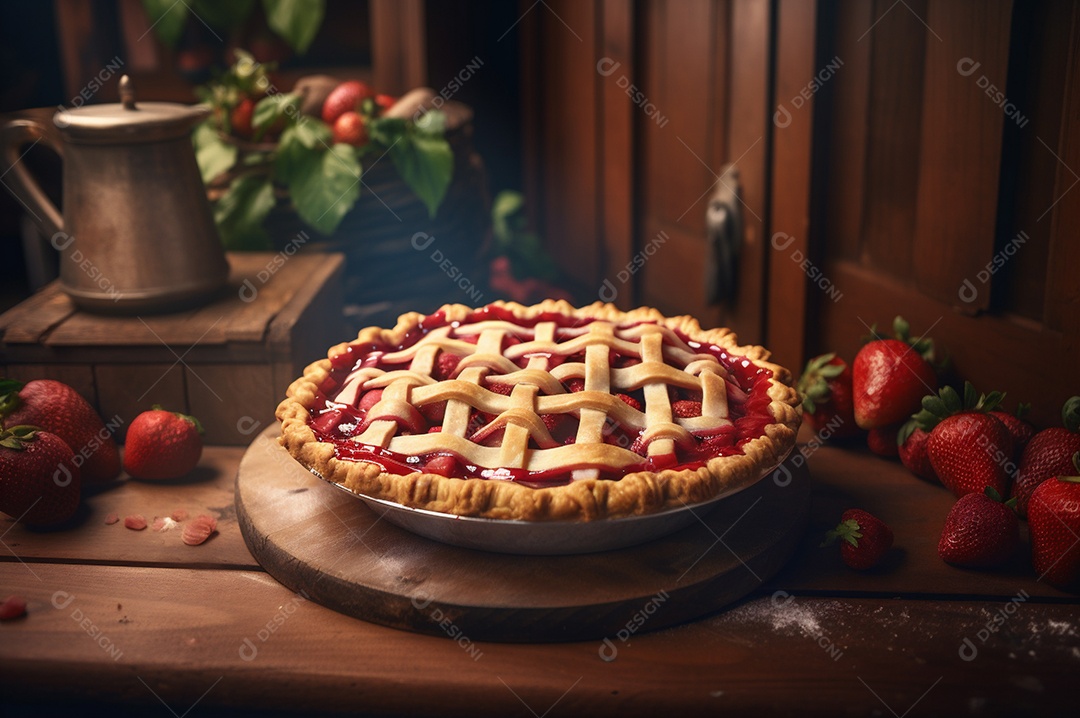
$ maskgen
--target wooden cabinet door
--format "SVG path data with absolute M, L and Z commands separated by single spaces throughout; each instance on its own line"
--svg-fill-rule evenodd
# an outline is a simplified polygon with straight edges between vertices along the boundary
M 527 189 L 545 240 L 585 300 L 604 299 L 625 308 L 647 303 L 669 314 L 691 313 L 708 325 L 732 325 L 746 342 L 761 341 L 766 251 L 765 230 L 769 110 L 770 4 L 767 0 L 596 0 L 548 0 L 526 14 L 523 24 L 527 128 L 526 173 L 532 184 Z M 739 206 L 745 228 L 735 296 L 713 305 L 706 299 L 706 211 L 724 163 L 736 161 L 742 178 Z
M 776 106 L 791 99 L 794 88 L 812 88 L 808 111 L 799 116 L 813 152 L 782 144 L 782 130 L 775 130 L 771 231 L 800 237 L 790 248 L 777 240 L 770 249 L 770 300 L 785 292 L 796 297 L 792 305 L 768 304 L 767 341 L 790 364 L 801 363 L 807 355 L 834 349 L 851 359 L 871 323 L 888 326 L 895 314 L 904 314 L 916 332 L 928 331 L 947 352 L 956 375 L 972 380 L 980 390 L 1005 389 L 1009 410 L 1019 401 L 1034 402 L 1034 418 L 1041 424 L 1056 424 L 1063 399 L 1080 391 L 1080 282 L 1080 127 L 1080 10 L 1076 2 L 925 0 L 894 5 L 889 1 L 845 0 L 818 6 L 807 18 L 807 3 L 779 2 Z M 786 171 L 813 179 L 795 195 L 780 188 Z M 798 56 L 785 53 L 785 31 L 815 51 Z

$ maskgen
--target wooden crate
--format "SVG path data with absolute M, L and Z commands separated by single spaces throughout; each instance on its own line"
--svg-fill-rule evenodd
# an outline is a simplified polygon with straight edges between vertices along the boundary
M 139 413 L 156 403 L 197 416 L 204 423 L 207 444 L 246 445 L 270 422 L 288 384 L 301 373 L 305 365 L 323 356 L 330 345 L 348 339 L 341 311 L 344 258 L 339 254 L 280 255 L 272 253 L 231 253 L 229 287 L 217 301 L 194 310 L 175 314 L 119 317 L 90 314 L 76 308 L 55 282 L 0 317 L 0 373 L 23 381 L 46 377 L 68 383 L 88 399 L 122 441 L 127 424 Z

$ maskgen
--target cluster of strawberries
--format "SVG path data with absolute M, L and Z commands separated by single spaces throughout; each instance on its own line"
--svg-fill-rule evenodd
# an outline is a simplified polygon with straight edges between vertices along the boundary
M 798 385 L 804 399 L 804 419 L 819 434 L 848 439 L 866 434 L 867 445 L 875 454 L 899 458 L 912 473 L 925 480 L 942 484 L 958 497 L 944 524 L 937 552 L 947 563 L 967 567 L 994 567 L 1006 562 L 1020 546 L 1019 516 L 1028 520 L 1035 571 L 1053 585 L 1069 590 L 1080 588 L 1080 396 L 1066 401 L 1062 411 L 1063 426 L 1038 430 L 1022 418 L 1028 407 L 1021 404 L 1013 415 L 1000 409 L 1003 393 L 980 394 L 966 382 L 962 394 L 949 385 L 940 389 L 932 339 L 910 337 L 908 323 L 897 316 L 892 339 L 874 333 L 849 366 L 833 353 L 811 359 Z M 848 511 L 827 540 L 841 539 L 845 560 L 856 569 L 875 565 L 892 544 L 892 532 L 879 519 L 859 510 Z
M 115 479 L 121 471 L 120 453 L 109 429 L 86 400 L 72 387 L 54 380 L 36 380 L 23 384 L 10 380 L 0 380 L 0 510 L 27 525 L 44 527 L 62 524 L 73 517 L 78 507 L 83 486 L 101 485 Z M 132 477 L 155 480 L 178 478 L 190 472 L 198 462 L 202 451 L 201 428 L 194 418 L 156 408 L 138 415 L 128 427 L 123 468 Z

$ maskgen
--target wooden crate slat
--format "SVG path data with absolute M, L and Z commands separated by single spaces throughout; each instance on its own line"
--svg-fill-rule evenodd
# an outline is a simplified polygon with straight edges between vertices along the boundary
M 212 436 L 214 443 L 229 445 L 247 445 L 253 437 L 245 428 L 255 422 L 265 426 L 274 420 L 274 411 L 281 398 L 275 394 L 273 373 L 270 363 L 240 367 L 233 365 L 189 365 L 184 368 L 190 412 L 202 422 L 207 436 Z
M 0 351 L 4 351 L 4 345 L 37 343 L 53 328 L 75 313 L 76 309 L 72 301 L 60 290 L 58 281 L 54 281 L 32 297 L 0 315 Z
M 98 365 L 93 367 L 99 398 L 101 416 L 106 422 L 115 423 L 118 417 L 120 426 L 113 432 L 119 442 L 125 439 L 128 427 L 135 417 L 157 404 L 170 411 L 188 412 L 184 381 L 183 366 L 179 362 L 170 364 L 146 364 Z

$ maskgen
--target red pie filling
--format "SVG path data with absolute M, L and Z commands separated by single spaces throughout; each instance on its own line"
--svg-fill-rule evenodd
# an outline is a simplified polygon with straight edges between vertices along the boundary
M 360 395 L 353 406 L 334 401 L 348 375 L 360 368 L 373 366 L 386 371 L 407 368 L 408 363 L 394 364 L 384 362 L 383 356 L 412 346 L 429 331 L 449 324 L 441 312 L 427 317 L 396 346 L 376 344 L 354 345 L 331 359 L 330 375 L 319 388 L 309 422 L 318 440 L 334 444 L 337 459 L 372 462 L 388 473 L 403 474 L 422 472 L 454 477 L 513 481 L 538 488 L 570 483 L 569 470 L 539 471 L 477 466 L 448 452 L 411 456 L 351 440 L 360 431 L 368 409 L 379 400 L 382 390 L 372 389 Z M 632 472 L 698 468 L 712 457 L 742 454 L 745 443 L 763 436 L 766 425 L 773 423 L 767 393 L 772 373 L 718 346 L 699 343 L 675 332 L 695 353 L 712 355 L 728 372 L 727 396 L 730 426 L 696 435 L 696 446 L 677 446 L 674 454 L 648 457 L 637 430 L 630 434 L 610 418 L 604 430 L 605 441 L 640 454 L 642 462 L 621 468 L 598 467 L 601 478 L 618 479 Z M 499 307 L 489 306 L 478 310 L 454 327 L 498 319 L 529 328 L 541 322 L 553 322 L 559 327 L 580 327 L 594 320 L 547 313 L 525 321 Z M 399 435 L 440 431 L 445 402 L 424 407 L 400 425 Z M 498 447 L 503 430 L 483 430 L 493 417 L 473 409 L 468 438 L 476 443 Z M 669 386 L 673 412 L 677 416 L 700 416 L 700 392 Z M 572 415 L 544 415 L 544 421 L 554 440 L 571 445 L 577 432 L 577 418 Z M 449 379 L 460 358 L 444 353 L 439 355 L 434 372 L 436 379 Z M 510 394 L 510 386 L 498 383 L 499 374 L 489 374 L 482 385 L 492 392 Z M 639 363 L 639 358 L 611 351 L 612 367 L 622 367 Z M 642 390 L 618 395 L 633 408 L 640 410 L 644 403 Z M 584 380 L 570 379 L 563 383 L 566 391 L 581 391 Z M 552 357 L 551 368 L 564 361 L 583 361 L 583 354 L 564 358 Z M 457 336 L 453 330 L 448 336 L 475 343 L 477 335 Z M 504 348 L 521 341 L 509 335 L 504 340 Z M 518 362 L 523 368 L 529 357 L 524 357 Z

